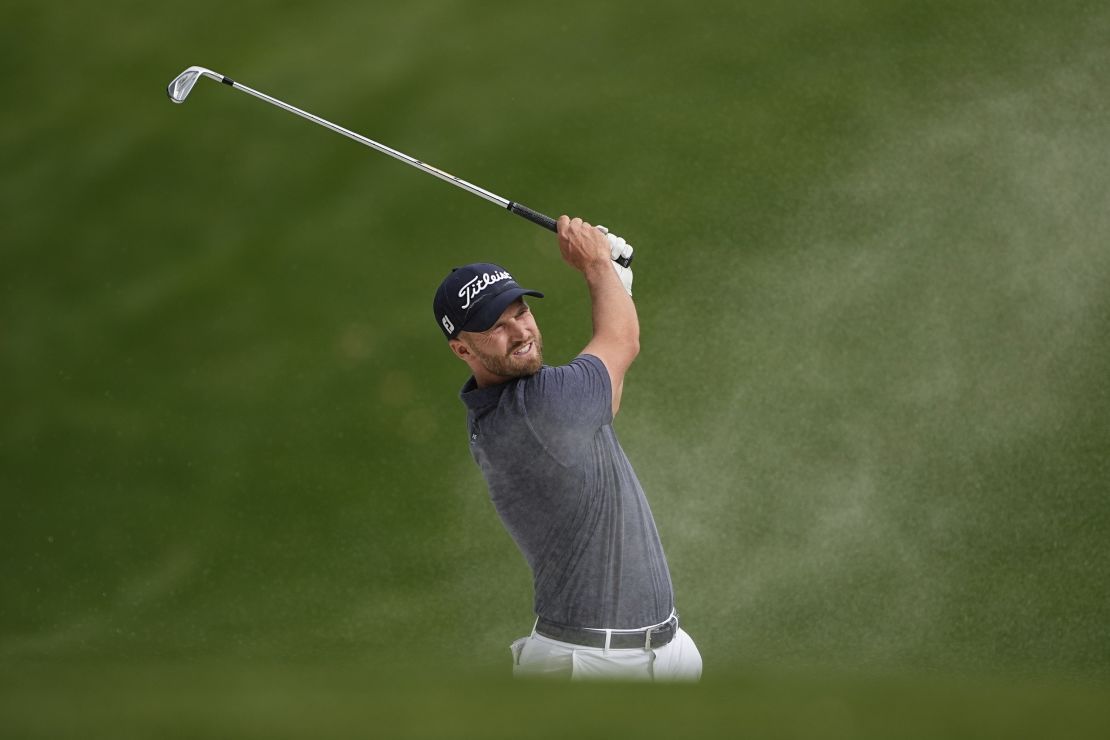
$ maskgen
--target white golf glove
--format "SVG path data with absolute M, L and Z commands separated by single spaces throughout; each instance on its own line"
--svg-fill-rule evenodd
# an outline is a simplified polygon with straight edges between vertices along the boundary
M 630 259 L 633 253 L 633 247 L 622 238 L 609 232 L 606 227 L 599 225 L 596 228 L 606 235 L 610 245 L 612 265 L 628 294 L 632 295 L 633 272 L 630 267 L 626 267 L 615 261 L 621 258 Z

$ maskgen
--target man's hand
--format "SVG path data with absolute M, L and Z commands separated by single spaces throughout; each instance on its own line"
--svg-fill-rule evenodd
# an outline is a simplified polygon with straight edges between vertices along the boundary
M 596 228 L 606 234 L 610 246 L 612 265 L 628 295 L 632 295 L 633 272 L 630 267 L 625 266 L 631 259 L 634 249 L 622 238 L 609 232 L 606 227 L 599 224 Z M 623 258 L 624 264 L 617 261 Z
M 611 260 L 611 247 L 605 232 L 578 218 L 571 219 L 565 215 L 560 217 L 557 223 L 557 230 L 560 249 L 563 258 L 571 267 L 585 274 L 592 268 Z
M 594 226 L 578 218 L 573 219 L 563 216 L 558 220 L 558 229 L 560 249 L 564 259 L 568 264 L 584 274 L 593 266 L 605 259 L 611 264 L 626 292 L 632 296 L 633 271 L 615 261 L 622 258 L 628 259 L 632 256 L 633 248 L 622 238 L 609 232 L 607 228 L 600 225 Z

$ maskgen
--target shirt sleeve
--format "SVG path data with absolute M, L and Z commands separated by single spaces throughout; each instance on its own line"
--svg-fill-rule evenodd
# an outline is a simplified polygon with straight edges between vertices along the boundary
M 565 366 L 545 368 L 523 384 L 523 401 L 526 418 L 534 434 L 547 451 L 563 464 L 569 464 L 594 437 L 598 429 L 612 422 L 612 389 L 608 371 L 600 359 L 584 353 Z

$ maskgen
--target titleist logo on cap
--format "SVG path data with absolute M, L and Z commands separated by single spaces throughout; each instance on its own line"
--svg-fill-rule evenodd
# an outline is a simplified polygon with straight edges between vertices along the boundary
M 465 301 L 460 308 L 464 310 L 468 308 L 473 300 L 484 290 L 492 284 L 505 280 L 512 280 L 512 276 L 508 272 L 502 271 L 491 273 L 484 273 L 480 276 L 476 276 L 462 286 L 458 294 L 459 299 L 465 298 Z

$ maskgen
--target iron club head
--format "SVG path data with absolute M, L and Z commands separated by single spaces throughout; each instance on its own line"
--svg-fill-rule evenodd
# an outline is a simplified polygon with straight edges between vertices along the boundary
M 205 75 L 222 82 L 223 76 L 199 66 L 190 66 L 176 77 L 167 87 L 167 94 L 174 103 L 182 104 L 201 75 Z

